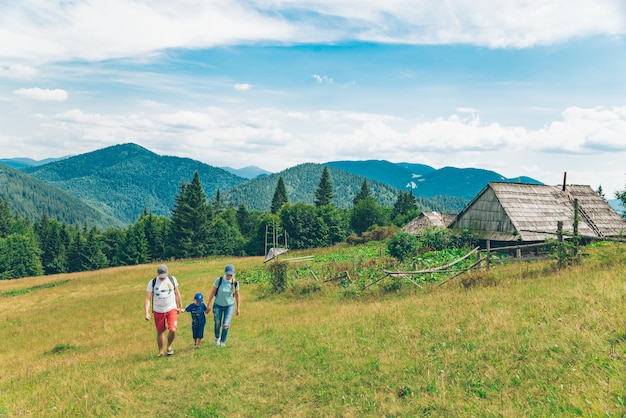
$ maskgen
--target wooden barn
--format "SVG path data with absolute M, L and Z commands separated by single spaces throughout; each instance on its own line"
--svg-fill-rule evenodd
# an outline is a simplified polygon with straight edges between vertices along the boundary
M 433 211 L 422 212 L 422 213 L 402 228 L 404 232 L 416 235 L 421 230 L 427 227 L 447 227 L 455 219 L 455 215 L 441 213 Z
M 480 239 L 495 241 L 538 242 L 557 238 L 557 225 L 561 220 L 564 233 L 570 235 L 573 231 L 575 201 L 577 201 L 579 213 L 578 233 L 584 237 L 592 238 L 605 237 L 626 237 L 626 221 L 601 197 L 588 185 L 570 185 L 556 186 L 529 184 L 493 182 L 487 185 L 457 216 L 449 227 L 456 230 L 468 228 Z

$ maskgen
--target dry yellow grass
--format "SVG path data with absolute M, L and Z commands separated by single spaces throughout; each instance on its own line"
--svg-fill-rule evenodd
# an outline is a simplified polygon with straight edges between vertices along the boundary
M 494 267 L 495 286 L 463 288 L 457 279 L 439 287 L 431 283 L 419 288 L 407 283 L 398 293 L 387 293 L 375 285 L 356 298 L 344 298 L 336 285 L 325 286 L 320 292 L 299 297 L 294 294 L 260 297 L 266 288 L 259 284 L 242 285 L 242 315 L 234 320 L 228 346 L 221 350 L 211 345 L 212 326 L 208 322 L 202 349 L 194 350 L 189 316 L 181 315 L 174 357 L 157 359 L 154 326 L 143 319 L 144 289 L 156 270 L 156 265 L 116 268 L 93 272 L 0 282 L 0 293 L 58 282 L 58 286 L 38 289 L 14 296 L 0 295 L 0 416 L 154 416 L 229 417 L 276 416 L 305 417 L 346 416 L 621 416 L 626 413 L 626 278 L 624 250 L 617 244 L 594 249 L 580 266 L 554 273 L 545 262 Z M 169 263 L 170 271 L 179 279 L 185 304 L 198 290 L 206 293 L 227 262 L 234 262 L 239 271 L 261 268 L 262 258 L 187 260 Z

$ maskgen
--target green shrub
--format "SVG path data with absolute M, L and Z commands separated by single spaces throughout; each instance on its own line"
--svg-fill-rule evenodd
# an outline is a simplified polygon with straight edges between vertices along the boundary
M 268 268 L 270 273 L 270 277 L 271 291 L 274 293 L 280 293 L 284 292 L 287 286 L 288 282 L 287 274 L 288 268 L 288 262 L 282 261 L 275 261 L 270 264 Z
M 441 227 L 428 227 L 420 231 L 418 235 L 418 240 L 426 251 L 438 251 L 453 247 L 455 239 L 452 233 L 449 229 Z
M 405 232 L 399 232 L 392 237 L 391 237 L 388 243 L 388 250 L 391 256 L 396 258 L 400 260 L 404 260 L 408 259 L 412 257 L 416 254 L 419 247 L 418 239 L 416 236 L 409 234 Z

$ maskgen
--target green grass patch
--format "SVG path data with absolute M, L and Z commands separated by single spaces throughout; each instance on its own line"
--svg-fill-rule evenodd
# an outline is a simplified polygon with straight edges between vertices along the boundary
M 37 290 L 46 289 L 56 287 L 68 283 L 70 279 L 67 279 L 56 282 L 39 285 L 28 287 L 29 288 L 14 289 L 0 292 L 0 296 L 14 296 L 26 294 Z

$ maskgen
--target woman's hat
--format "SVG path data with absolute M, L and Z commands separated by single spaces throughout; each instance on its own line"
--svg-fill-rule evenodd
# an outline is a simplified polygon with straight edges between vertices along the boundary
M 233 265 L 231 264 L 227 264 L 225 268 L 225 274 L 228 275 L 234 275 L 235 269 Z

